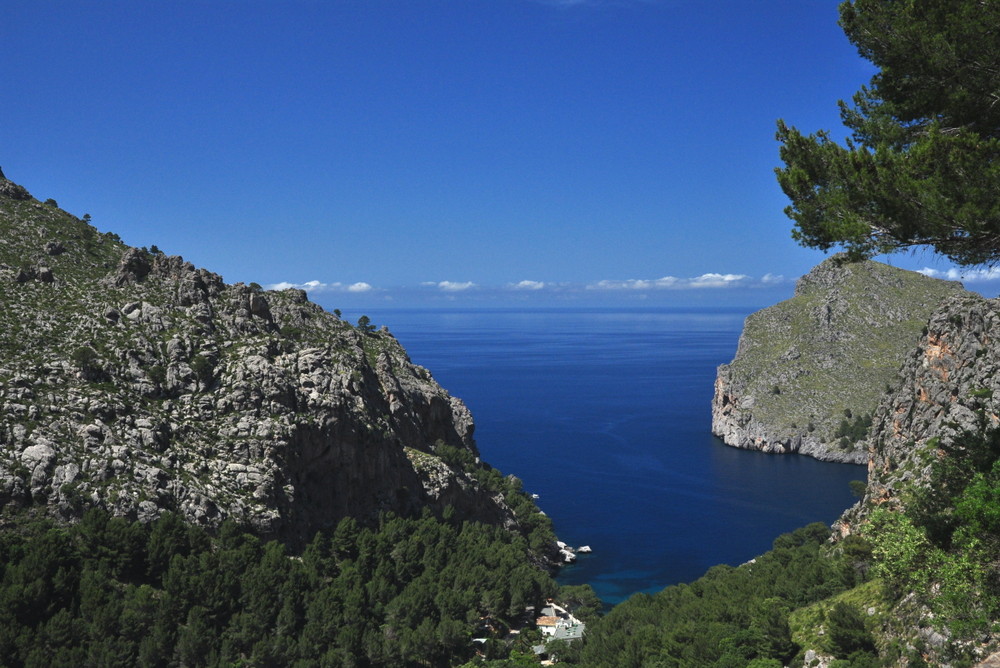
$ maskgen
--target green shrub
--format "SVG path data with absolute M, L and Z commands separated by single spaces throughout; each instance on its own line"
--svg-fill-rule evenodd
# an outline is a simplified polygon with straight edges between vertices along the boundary
M 96 351 L 89 346 L 80 346 L 74 350 L 71 356 L 71 361 L 80 371 L 87 380 L 96 381 L 102 380 L 104 376 L 100 363 L 99 357 Z
M 303 329 L 299 327 L 291 325 L 284 325 L 280 328 L 279 332 L 282 337 L 287 339 L 296 340 L 301 338 L 303 334 Z
M 845 419 L 842 420 L 834 434 L 834 438 L 846 439 L 849 444 L 853 444 L 865 439 L 872 424 L 872 416 L 869 414 L 857 416 L 852 419 L 850 410 L 845 410 Z
M 876 651 L 874 640 L 870 632 L 866 629 L 862 615 L 855 607 L 843 602 L 838 602 L 827 615 L 827 632 L 832 651 L 836 656 L 851 657 L 858 652 L 874 655 Z
M 167 374 L 165 368 L 161 365 L 156 365 L 149 368 L 147 373 L 151 381 L 158 386 L 165 384 Z
M 190 367 L 199 381 L 206 385 L 211 384 L 214 376 L 214 365 L 210 359 L 203 355 L 197 355 L 190 361 Z

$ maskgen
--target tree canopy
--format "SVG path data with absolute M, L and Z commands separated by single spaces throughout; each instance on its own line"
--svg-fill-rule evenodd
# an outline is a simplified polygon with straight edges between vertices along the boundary
M 779 120 L 780 155 L 785 166 L 776 169 L 780 186 L 793 203 L 784 211 L 796 222 L 793 237 L 803 245 L 826 250 L 839 244 L 854 256 L 861 257 L 926 245 L 962 265 L 1000 263 L 1000 4 L 991 0 L 853 0 L 840 4 L 840 25 L 861 54 L 879 70 L 853 97 L 853 105 L 840 101 L 841 118 L 850 133 L 841 146 L 824 130 L 807 136 Z
M 146 525 L 90 509 L 78 524 L 65 526 L 28 512 L 17 514 L 7 508 L 0 529 L 0 666 L 264 666 L 442 667 L 459 665 L 479 653 L 502 660 L 511 650 L 530 651 L 531 632 L 509 644 L 504 638 L 509 627 L 524 623 L 524 610 L 558 594 L 558 586 L 536 562 L 525 537 L 496 526 L 438 519 L 428 511 L 416 519 L 383 514 L 375 526 L 366 526 L 345 517 L 333 532 L 318 533 L 301 554 L 289 554 L 282 543 L 261 540 L 228 521 L 214 535 L 169 513 Z M 571 588 L 567 598 L 594 605 L 592 589 Z M 473 637 L 487 638 L 484 644 L 471 642 Z

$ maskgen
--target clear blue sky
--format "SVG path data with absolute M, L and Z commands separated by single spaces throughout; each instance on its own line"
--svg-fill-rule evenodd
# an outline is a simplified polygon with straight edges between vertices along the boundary
M 0 131 L 0 163 L 8 177 L 77 215 L 90 213 L 98 229 L 117 232 L 132 246 L 153 245 L 221 273 L 228 282 L 313 284 L 313 300 L 332 306 L 538 303 L 770 303 L 824 255 L 795 246 L 773 170 L 778 163 L 775 124 L 777 117 L 806 130 L 839 129 L 836 100 L 849 97 L 874 72 L 842 35 L 834 0 L 242 0 L 110 1 L 40 0 L 5 4 L 0 30 L 4 91 Z M 948 267 L 926 254 L 891 260 L 906 268 Z

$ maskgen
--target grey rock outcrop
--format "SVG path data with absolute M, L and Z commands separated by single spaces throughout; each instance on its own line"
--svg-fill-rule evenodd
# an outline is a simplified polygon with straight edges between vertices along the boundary
M 102 506 L 114 514 L 148 521 L 169 509 L 200 525 L 216 526 L 228 517 L 252 527 L 261 535 L 301 545 L 319 529 L 334 526 L 344 515 L 373 520 L 381 510 L 407 514 L 451 509 L 458 520 L 475 519 L 516 529 L 519 523 L 502 496 L 481 486 L 473 469 L 449 466 L 435 451 L 445 447 L 462 449 L 478 462 L 472 416 L 462 402 L 440 387 L 426 369 L 413 364 L 389 330 L 361 331 L 308 301 L 303 291 L 264 292 L 255 286 L 225 284 L 221 277 L 178 258 L 135 249 L 52 206 L 40 206 L 0 177 L 0 264 L 9 267 L 45 261 L 43 280 L 0 280 L 0 506 L 39 506 L 56 516 L 72 520 L 90 506 Z
M 8 180 L 0 169 L 0 197 L 3 197 L 15 200 L 28 200 L 32 197 L 25 188 Z
M 859 442 L 887 384 L 892 383 L 901 364 L 917 340 L 930 313 L 943 301 L 966 293 L 959 283 L 942 281 L 870 261 L 850 263 L 835 255 L 798 280 L 794 298 L 748 316 L 733 362 L 719 367 L 712 405 L 712 429 L 727 445 L 773 453 L 800 453 L 824 460 L 862 464 L 868 461 L 868 452 Z

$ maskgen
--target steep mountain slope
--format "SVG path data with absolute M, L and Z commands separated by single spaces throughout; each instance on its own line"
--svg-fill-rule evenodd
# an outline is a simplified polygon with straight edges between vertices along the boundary
M 409 514 L 428 508 L 510 527 L 530 518 L 516 517 L 495 485 L 480 484 L 477 472 L 489 472 L 478 460 L 470 411 L 435 382 L 427 370 L 413 364 L 389 331 L 352 326 L 308 301 L 303 291 L 264 292 L 256 285 L 226 285 L 219 276 L 174 257 L 127 246 L 49 203 L 41 203 L 0 175 L 0 506 L 43 506 L 56 517 L 73 518 L 90 506 L 102 506 L 117 515 L 149 520 L 170 509 L 197 523 L 214 527 L 227 517 L 253 527 L 259 534 L 301 545 L 318 529 L 332 527 L 344 516 L 372 518 L 381 510 Z
M 852 263 L 834 255 L 799 280 L 793 298 L 748 316 L 734 361 L 719 368 L 712 406 L 713 432 L 731 446 L 778 453 L 797 452 L 826 460 L 859 463 L 867 462 L 867 451 L 855 444 L 864 436 L 870 415 L 916 341 L 931 312 L 940 302 L 966 293 L 959 283 L 942 281 L 870 261 Z
M 900 503 L 899 491 L 925 484 L 935 462 L 946 456 L 941 447 L 972 434 L 983 434 L 1000 426 L 1000 375 L 1000 352 L 997 335 L 1000 330 L 1000 302 L 967 293 L 958 299 L 944 303 L 930 318 L 923 335 L 906 359 L 892 390 L 883 397 L 875 413 L 871 430 L 863 444 L 870 455 L 868 489 L 865 499 L 843 517 L 838 525 L 842 533 L 849 533 L 851 525 L 877 505 Z
M 1000 302 L 969 294 L 942 304 L 930 318 L 916 346 L 906 358 L 894 385 L 881 399 L 864 445 L 869 454 L 868 486 L 864 498 L 837 521 L 835 535 L 842 544 L 859 536 L 872 547 L 872 569 L 885 592 L 874 603 L 888 610 L 874 630 L 881 646 L 906 648 L 895 665 L 972 665 L 1000 646 L 1000 563 L 996 558 L 1000 545 L 1000 516 L 996 513 L 1000 490 L 1000 408 L 998 404 L 1000 354 L 996 334 L 1000 329 Z M 926 663 L 907 663 L 917 653 Z

